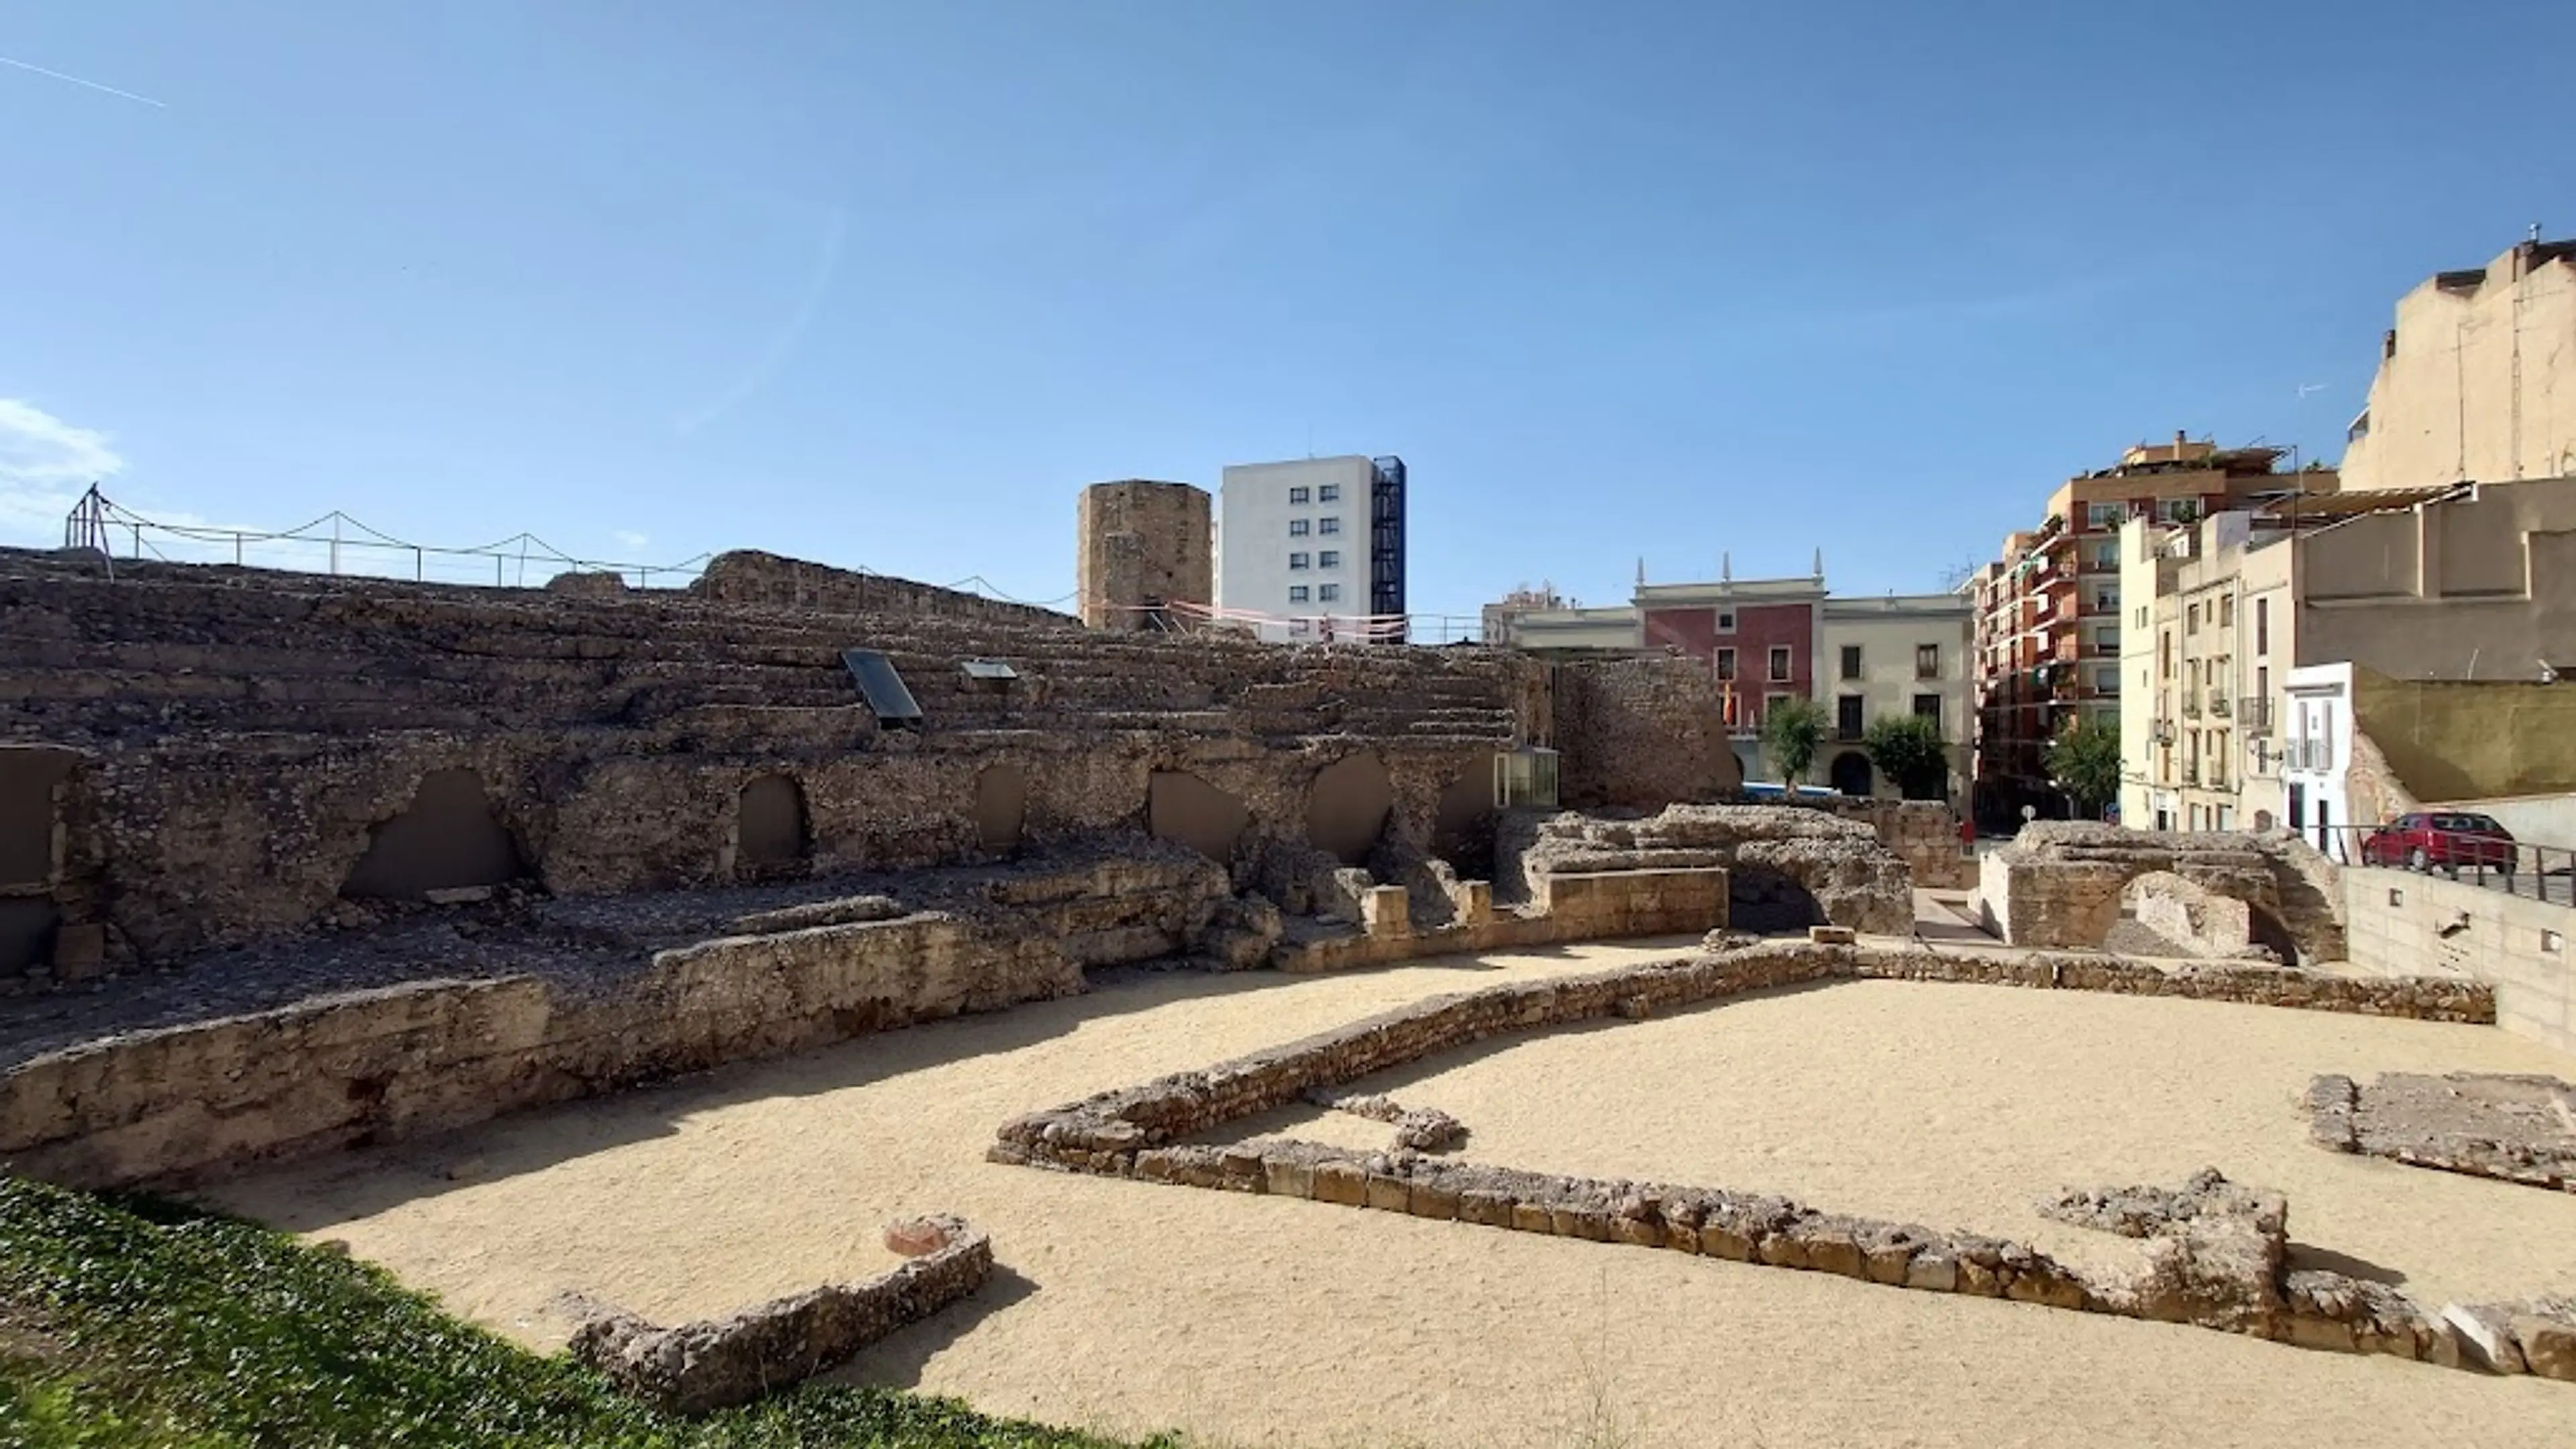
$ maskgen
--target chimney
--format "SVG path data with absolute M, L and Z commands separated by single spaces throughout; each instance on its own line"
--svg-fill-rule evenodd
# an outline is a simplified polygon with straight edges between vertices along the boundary
M 2176 462 L 2183 460 L 2187 434 L 2185 430 L 2177 429 L 2174 436 L 2174 450 L 2173 456 Z

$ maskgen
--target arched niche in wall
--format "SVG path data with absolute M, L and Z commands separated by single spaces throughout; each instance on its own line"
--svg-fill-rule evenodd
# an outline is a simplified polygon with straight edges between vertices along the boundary
M 1461 854 L 1471 852 L 1481 837 L 1490 846 L 1495 789 L 1493 765 L 1487 763 L 1464 770 L 1445 787 L 1436 804 L 1432 838 L 1432 855 L 1456 863 Z
M 1028 792 L 1027 774 L 1015 764 L 999 763 L 985 767 L 976 777 L 974 813 L 979 845 L 988 854 L 1009 854 L 1017 851 L 1022 841 Z
M 0 745 L 0 887 L 13 888 L 0 892 L 0 975 L 21 973 L 49 963 L 60 914 L 51 892 L 56 871 L 57 789 L 70 774 L 79 756 L 69 749 L 45 745 Z
M 800 865 L 807 857 L 810 839 L 803 793 L 795 778 L 772 773 L 755 778 L 742 787 L 737 803 L 735 863 L 738 873 L 755 874 L 780 871 Z
M 1392 783 L 1384 764 L 1375 753 L 1363 751 L 1335 762 L 1319 772 L 1309 793 L 1307 816 L 1308 843 L 1348 864 L 1362 864 L 1383 831 L 1393 805 Z
M 479 776 L 471 769 L 449 767 L 424 774 L 411 804 L 402 812 L 372 828 L 369 845 L 341 887 L 343 896 L 417 901 L 431 891 L 498 885 L 527 873 L 515 842 L 498 820 Z
M 1147 813 L 1149 832 L 1157 838 L 1179 842 L 1221 861 L 1229 860 L 1242 833 L 1249 825 L 1250 813 L 1242 801 L 1188 772 L 1156 771 L 1150 776 Z

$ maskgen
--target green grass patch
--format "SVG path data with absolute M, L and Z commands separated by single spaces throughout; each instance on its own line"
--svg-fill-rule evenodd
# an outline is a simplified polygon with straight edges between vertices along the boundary
M 661 1413 L 618 1393 L 606 1380 L 560 1356 L 540 1357 L 454 1318 L 376 1269 L 251 1224 L 151 1200 L 107 1198 L 0 1177 L 0 1448 L 302 1449 L 306 1446 L 616 1446 L 635 1449 L 800 1449 L 804 1446 L 885 1446 L 889 1449 L 1118 1449 L 1113 1440 L 984 1416 L 954 1402 L 873 1389 L 810 1385 L 744 1408 L 691 1419 Z

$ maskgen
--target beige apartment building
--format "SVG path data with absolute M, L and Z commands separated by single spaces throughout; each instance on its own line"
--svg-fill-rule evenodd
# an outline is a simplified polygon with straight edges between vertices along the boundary
M 2175 527 L 2134 520 L 2121 533 L 2122 585 L 2129 609 L 2122 650 L 2123 821 L 2152 828 L 2206 830 L 2306 824 L 2283 771 L 2311 754 L 2290 707 L 2291 670 L 2347 663 L 2399 680 L 2542 681 L 2566 673 L 2576 689 L 2576 477 L 2284 500 Z
M 1950 749 L 1950 776 L 1944 798 L 1963 799 L 1972 768 L 1974 609 L 1968 600 L 1948 593 L 1870 598 L 1829 598 L 1824 602 L 1818 690 L 1831 730 L 1814 766 L 1818 780 L 1849 796 L 1893 796 L 1901 792 L 1875 770 L 1859 743 L 1871 722 L 1888 715 L 1914 715 L 1934 719 Z
M 1977 814 L 1992 827 L 2012 824 L 2026 805 L 2048 815 L 2064 814 L 2066 802 L 2047 777 L 2047 747 L 2064 723 L 2081 714 L 2120 718 L 2125 697 L 2122 655 L 2135 639 L 2124 624 L 2136 611 L 2123 605 L 2122 528 L 2133 519 L 2170 529 L 2225 512 L 2297 496 L 2332 494 L 2339 484 L 2335 472 L 2318 468 L 2282 472 L 2286 450 L 2260 446 L 2229 448 L 2177 434 L 2170 443 L 2132 446 L 2111 467 L 2070 479 L 2052 492 L 2039 527 L 2007 536 L 1999 558 L 1981 568 L 1961 591 L 1974 601 L 1977 618 L 1977 716 L 1972 771 Z
M 2402 488 L 2470 481 L 2494 482 L 2576 475 L 2576 241 L 2541 242 L 2535 236 L 2482 267 L 2436 274 L 2400 299 L 2364 409 L 2352 422 L 2342 466 L 2346 489 Z

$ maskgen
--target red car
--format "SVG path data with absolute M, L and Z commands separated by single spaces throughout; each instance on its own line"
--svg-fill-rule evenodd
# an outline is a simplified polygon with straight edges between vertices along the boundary
M 2475 813 L 2409 813 L 2367 835 L 2360 846 L 2365 865 L 2402 866 L 2423 872 L 2438 865 L 2456 873 L 2462 865 L 2512 875 L 2517 857 L 2514 837 L 2493 818 Z

